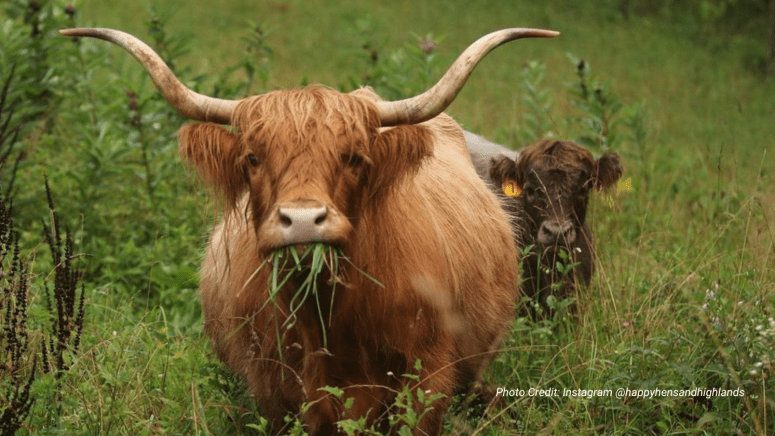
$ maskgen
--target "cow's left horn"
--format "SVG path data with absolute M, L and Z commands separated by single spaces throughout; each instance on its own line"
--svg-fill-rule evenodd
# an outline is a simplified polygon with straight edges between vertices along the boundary
M 513 28 L 497 31 L 484 36 L 469 46 L 458 58 L 439 81 L 432 88 L 421 94 L 408 99 L 392 102 L 379 102 L 378 107 L 382 126 L 393 126 L 401 124 L 412 124 L 422 122 L 437 116 L 449 106 L 463 86 L 477 64 L 489 52 L 500 45 L 512 40 L 529 37 L 553 37 L 558 36 L 560 32 L 538 29 Z
M 183 115 L 189 118 L 223 124 L 230 124 L 232 113 L 239 101 L 219 99 L 202 95 L 193 91 L 182 84 L 158 55 L 147 45 L 134 36 L 114 29 L 96 28 L 74 28 L 60 30 L 60 34 L 74 37 L 78 36 L 99 38 L 119 45 L 135 57 L 147 70 L 156 86 L 170 104 Z

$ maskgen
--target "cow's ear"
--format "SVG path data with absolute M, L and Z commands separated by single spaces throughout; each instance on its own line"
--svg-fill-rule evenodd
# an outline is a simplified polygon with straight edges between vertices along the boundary
M 609 153 L 598 158 L 595 164 L 594 185 L 597 190 L 602 190 L 611 187 L 621 176 L 623 172 L 623 169 L 620 163 L 620 156 L 616 153 Z
M 517 167 L 515 160 L 503 154 L 500 154 L 490 159 L 490 178 L 497 188 L 498 186 L 506 196 L 513 197 L 519 197 L 522 192 L 522 182 L 518 180 Z
M 179 152 L 194 169 L 198 176 L 202 178 L 219 195 L 223 195 L 229 207 L 234 205 L 239 197 L 246 187 L 246 182 L 241 170 L 238 160 L 241 154 L 241 149 L 238 135 L 230 132 L 219 125 L 210 123 L 184 125 L 179 131 Z
M 508 179 L 516 179 L 516 162 L 512 159 L 503 154 L 496 155 L 490 159 L 490 177 L 495 183 L 499 184 Z
M 369 157 L 373 164 L 369 176 L 369 183 L 371 195 L 382 189 L 388 189 L 400 183 L 405 177 L 413 175 L 419 168 L 423 160 L 433 154 L 432 136 L 426 127 L 414 125 L 404 125 L 395 127 L 378 133 L 374 139 L 370 148 Z

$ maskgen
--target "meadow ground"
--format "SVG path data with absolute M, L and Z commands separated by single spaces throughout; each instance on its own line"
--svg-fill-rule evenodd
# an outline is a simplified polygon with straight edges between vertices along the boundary
M 503 407 L 480 416 L 461 407 L 445 421 L 445 434 L 757 434 L 775 434 L 775 350 L 775 83 L 749 62 L 765 50 L 764 36 L 748 32 L 710 31 L 698 22 L 662 11 L 622 16 L 613 1 L 496 2 L 452 0 L 427 2 L 281 1 L 140 1 L 121 5 L 90 0 L 75 2 L 75 16 L 65 13 L 66 2 L 41 2 L 35 11 L 26 0 L 5 1 L 0 19 L 0 79 L 5 86 L 0 110 L 0 152 L 13 143 L 12 158 L 2 167 L 3 195 L 13 199 L 14 226 L 30 274 L 28 316 L 21 322 L 15 276 L 2 275 L 4 286 L 1 337 L 0 410 L 6 411 L 37 363 L 30 396 L 35 399 L 17 434 L 266 434 L 266 425 L 238 380 L 218 362 L 202 334 L 196 274 L 207 232 L 215 221 L 211 200 L 176 157 L 175 131 L 184 121 L 162 102 L 141 67 L 124 52 L 101 41 L 72 42 L 54 33 L 69 24 L 119 28 L 145 39 L 163 55 L 189 84 L 206 93 L 235 98 L 247 93 L 318 83 L 345 90 L 368 83 L 388 99 L 405 96 L 430 86 L 467 45 L 483 34 L 504 27 L 542 27 L 562 32 L 553 40 L 521 40 L 496 49 L 479 65 L 448 112 L 468 129 L 516 148 L 547 135 L 578 140 L 598 154 L 607 149 L 618 151 L 633 189 L 593 198 L 589 214 L 598 251 L 597 273 L 589 290 L 578 296 L 581 309 L 577 320 L 561 307 L 556 318 L 538 323 L 519 318 L 486 376 L 492 384 L 515 391 Z M 41 219 L 53 225 L 42 183 L 47 175 L 61 227 L 71 229 L 77 268 L 85 285 L 72 291 L 86 303 L 78 350 L 45 303 L 57 277 L 41 231 Z M 44 374 L 39 351 L 48 337 L 62 337 L 62 367 Z M 743 397 L 665 393 L 642 397 L 643 390 L 745 389 Z M 8 338 L 25 323 L 29 333 L 22 357 L 13 358 Z M 13 245 L 3 245 L 3 272 L 12 270 Z M 612 390 L 598 395 L 566 395 L 564 390 Z M 11 192 L 7 192 L 12 164 L 22 151 Z M 418 48 L 419 41 L 437 43 L 429 55 Z M 531 387 L 551 395 L 530 395 Z M 583 98 L 580 83 L 592 91 Z

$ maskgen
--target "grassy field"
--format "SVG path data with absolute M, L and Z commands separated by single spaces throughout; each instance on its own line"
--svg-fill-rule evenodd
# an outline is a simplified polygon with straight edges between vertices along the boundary
M 29 411 L 16 434 L 267 434 L 266 424 L 240 382 L 218 362 L 202 332 L 196 275 L 208 231 L 216 219 L 211 202 L 177 157 L 176 130 L 185 122 L 162 102 L 141 67 L 125 53 L 101 41 L 73 42 L 55 35 L 55 29 L 69 25 L 111 27 L 131 32 L 161 49 L 187 83 L 204 92 L 234 98 L 250 92 L 320 83 L 346 91 L 369 82 L 386 97 L 402 96 L 430 86 L 467 45 L 485 33 L 504 27 L 543 27 L 563 33 L 553 40 L 521 40 L 496 49 L 480 64 L 448 112 L 468 129 L 517 148 L 546 135 L 589 141 L 595 155 L 608 148 L 619 152 L 633 191 L 619 192 L 611 206 L 599 195 L 592 202 L 589 215 L 599 250 L 596 274 L 590 289 L 581 296 L 578 320 L 561 309 L 557 318 L 538 323 L 519 318 L 486 376 L 494 385 L 526 392 L 530 389 L 745 389 L 744 397 L 682 395 L 508 396 L 505 407 L 477 415 L 461 407 L 445 420 L 445 434 L 611 434 L 748 434 L 761 436 L 775 434 L 775 190 L 775 81 L 750 68 L 746 60 L 764 48 L 764 38 L 746 33 L 714 33 L 687 19 L 653 13 L 622 18 L 612 2 L 494 2 L 453 0 L 428 2 L 280 1 L 181 2 L 115 4 L 90 0 L 76 2 L 74 19 L 63 12 L 66 2 L 45 2 L 33 13 L 25 0 L 5 1 L 0 24 L 0 78 L 10 91 L 0 106 L 0 126 L 8 116 L 21 133 L 15 142 L 0 129 L 0 146 L 18 143 L 2 171 L 4 196 L 13 160 L 23 150 L 12 191 L 14 224 L 30 277 L 28 303 L 12 290 L 22 288 L 12 270 L 13 245 L 1 237 L 0 386 L 0 418 L 32 375 Z M 62 325 L 45 305 L 58 277 L 40 223 L 54 224 L 42 182 L 47 176 L 60 226 L 71 230 L 76 270 L 83 271 L 84 287 L 72 289 L 73 301 L 84 298 L 84 331 L 67 335 L 75 315 Z M 63 364 L 45 367 L 39 349 L 53 337 L 62 337 Z M 577 64 L 572 58 L 586 61 L 585 83 L 605 96 L 605 104 L 580 99 Z M 417 50 L 418 37 L 439 41 L 431 56 Z M 26 343 L 14 358 L 11 343 Z M 37 18 L 41 37 L 31 31 Z

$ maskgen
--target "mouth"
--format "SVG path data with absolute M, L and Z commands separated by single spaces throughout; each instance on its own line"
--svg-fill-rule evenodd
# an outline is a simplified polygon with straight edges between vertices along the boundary
M 283 327 L 290 328 L 298 322 L 319 322 L 324 349 L 327 343 L 326 328 L 331 322 L 339 274 L 339 259 L 343 257 L 341 250 L 329 244 L 314 242 L 315 243 L 292 244 L 273 250 L 270 255 L 270 299 L 276 303 L 281 300 L 287 315 Z
M 552 244 L 544 245 L 540 244 L 538 248 L 539 257 L 544 264 L 553 264 L 558 261 L 565 263 L 569 263 L 575 261 L 576 257 L 576 251 L 573 244 L 568 245 L 564 244 Z
M 292 241 L 270 241 L 265 239 L 259 243 L 258 249 L 260 254 L 266 257 L 273 257 L 277 252 L 287 253 L 291 255 L 295 254 L 301 257 L 307 252 L 317 246 L 330 247 L 334 249 L 340 249 L 342 240 L 336 239 L 316 239 Z
M 286 274 L 300 275 L 319 274 L 323 271 L 327 271 L 336 267 L 336 263 L 338 258 L 343 256 L 342 251 L 339 246 L 322 242 L 312 242 L 308 243 L 301 243 L 288 245 L 271 250 L 268 256 L 275 269 Z
M 561 252 L 563 252 L 569 255 L 573 252 L 573 246 L 561 243 L 551 243 L 549 244 L 538 244 L 539 249 L 545 254 L 553 254 L 555 255 Z
M 340 246 L 345 243 L 353 230 L 351 223 L 333 207 L 308 207 L 307 202 L 300 205 L 293 205 L 277 206 L 274 211 L 268 213 L 266 218 L 261 222 L 256 222 L 257 234 L 260 235 L 258 242 L 259 251 L 264 255 L 269 255 L 279 249 L 286 249 L 293 246 L 300 256 L 308 247 L 322 244 L 332 246 Z

